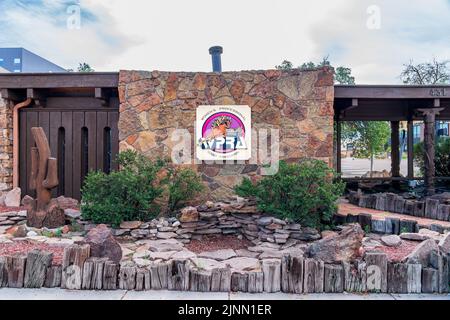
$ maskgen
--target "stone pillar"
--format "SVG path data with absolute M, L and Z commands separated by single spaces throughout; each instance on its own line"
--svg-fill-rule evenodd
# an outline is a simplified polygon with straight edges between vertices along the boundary
M 436 137 L 435 129 L 435 125 L 436 117 L 443 108 L 431 108 L 429 109 L 418 109 L 418 111 L 422 113 L 424 117 L 424 155 L 425 177 L 424 175 L 425 182 L 425 186 L 427 195 L 433 195 L 435 192 L 435 135 Z
M 392 177 L 400 177 L 400 154 L 399 127 L 399 121 L 391 121 L 391 171 Z
M 12 145 L 13 141 L 13 136 L 12 125 L 13 121 L 12 117 L 13 105 L 10 101 L 2 98 L 0 93 L 0 191 L 10 190 L 12 188 L 13 176 L 13 149 Z

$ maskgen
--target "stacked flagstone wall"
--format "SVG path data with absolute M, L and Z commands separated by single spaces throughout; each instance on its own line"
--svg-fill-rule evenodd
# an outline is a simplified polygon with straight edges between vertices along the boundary
M 2 99 L 0 92 L 0 191 L 10 190 L 12 186 L 12 171 L 13 167 L 12 146 L 12 111 L 13 107 L 9 100 Z
M 121 150 L 134 149 L 150 158 L 163 157 L 170 157 L 175 145 L 180 142 L 172 139 L 172 133 L 177 129 L 187 129 L 191 135 L 192 165 L 194 161 L 194 129 L 196 121 L 196 108 L 201 105 L 248 105 L 252 112 L 252 129 L 279 129 L 280 146 L 279 150 L 280 158 L 292 162 L 307 157 L 321 159 L 332 165 L 333 153 L 333 102 L 334 98 L 333 73 L 328 67 L 319 69 L 283 71 L 275 70 L 214 73 L 205 73 L 126 71 L 120 71 L 119 89 L 120 101 L 119 138 Z M 199 172 L 211 192 L 209 196 L 213 199 L 220 199 L 232 195 L 232 188 L 246 176 L 256 179 L 260 174 L 260 166 L 251 161 L 236 165 L 210 164 L 196 164 L 191 166 Z

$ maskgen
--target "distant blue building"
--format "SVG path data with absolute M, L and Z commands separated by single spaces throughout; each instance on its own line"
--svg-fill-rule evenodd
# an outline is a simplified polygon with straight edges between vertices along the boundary
M 0 67 L 12 73 L 36 73 L 67 72 L 67 70 L 35 54 L 23 48 L 0 48 Z

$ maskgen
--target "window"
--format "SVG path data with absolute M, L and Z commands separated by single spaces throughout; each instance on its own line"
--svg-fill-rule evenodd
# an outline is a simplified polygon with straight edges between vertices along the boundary
M 20 64 L 21 63 L 21 59 L 19 58 L 15 58 L 14 60 L 14 64 Z
M 421 129 L 420 125 L 415 125 L 413 128 L 413 134 L 414 138 L 420 138 L 421 134 Z
M 440 136 L 448 136 L 449 134 L 448 129 L 449 131 L 449 123 L 444 121 L 438 121 L 437 126 L 437 135 Z
M 0 58 L 0 62 L 4 62 L 4 59 L 2 58 Z
M 22 71 L 18 69 L 16 69 L 15 68 L 14 73 L 19 73 Z

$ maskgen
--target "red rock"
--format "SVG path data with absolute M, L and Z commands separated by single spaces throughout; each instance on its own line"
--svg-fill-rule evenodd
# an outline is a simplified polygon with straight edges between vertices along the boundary
M 116 263 L 120 262 L 122 258 L 122 250 L 119 244 L 115 239 L 112 234 L 110 229 L 106 225 L 102 224 L 94 228 L 89 231 L 85 238 L 81 243 L 90 245 L 91 255 L 92 257 L 107 258 Z
M 187 207 L 181 210 L 181 217 L 180 215 L 179 221 L 183 223 L 190 222 L 195 222 L 199 220 L 199 215 L 197 209 L 194 207 Z

